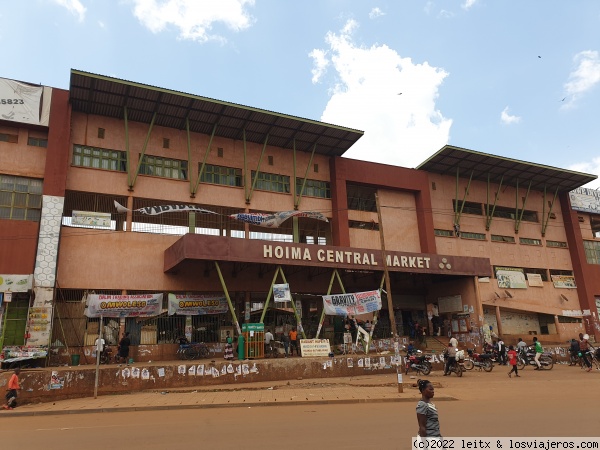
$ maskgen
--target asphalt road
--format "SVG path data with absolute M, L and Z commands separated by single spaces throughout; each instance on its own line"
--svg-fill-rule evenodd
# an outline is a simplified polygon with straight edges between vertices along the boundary
M 273 448 L 309 450 L 313 448 L 338 449 L 410 449 L 410 437 L 416 435 L 415 403 L 400 403 L 381 403 L 295 406 L 182 410 L 147 412 L 80 414 L 31 417 L 1 417 L 0 422 L 0 440 L 2 448 L 35 449 L 162 449 L 185 449 L 205 447 L 213 449 L 241 448 L 246 449 Z M 508 379 L 504 367 L 496 367 L 492 373 L 469 372 L 461 379 L 454 377 L 430 377 L 443 385 L 435 391 L 456 397 L 458 401 L 437 402 L 443 436 L 600 436 L 600 428 L 596 407 L 600 399 L 600 372 L 586 373 L 577 368 L 558 366 L 552 371 L 535 372 L 528 368 L 520 379 Z

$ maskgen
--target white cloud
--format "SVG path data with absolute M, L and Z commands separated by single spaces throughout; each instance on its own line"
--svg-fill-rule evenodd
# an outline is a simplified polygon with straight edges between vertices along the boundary
M 369 16 L 370 19 L 374 19 L 385 15 L 385 14 L 379 7 L 375 7 L 370 11 Z
M 574 70 L 569 75 L 569 79 L 564 85 L 565 92 L 568 100 L 562 106 L 562 108 L 568 108 L 574 106 L 575 102 L 585 93 L 590 90 L 595 86 L 600 83 L 600 57 L 597 51 L 586 50 L 576 54 L 573 59 L 576 66 Z
M 55 3 L 66 8 L 69 12 L 78 17 L 78 20 L 82 23 L 85 17 L 86 9 L 83 5 L 79 0 L 54 0 Z
M 159 33 L 169 26 L 173 26 L 179 29 L 179 38 L 205 42 L 210 40 L 225 41 L 224 37 L 211 33 L 213 23 L 221 22 L 233 31 L 241 31 L 251 26 L 253 19 L 245 7 L 254 5 L 255 0 L 134 0 L 134 14 L 142 24 L 154 33 Z
M 571 165 L 568 169 L 572 170 L 596 175 L 600 177 L 600 157 L 596 157 L 589 162 L 584 162 L 578 163 Z M 583 187 L 595 189 L 600 188 L 600 180 L 597 179 Z
M 360 47 L 353 42 L 352 33 L 359 24 L 350 20 L 339 34 L 331 32 L 326 35 L 327 50 L 314 50 L 325 57 L 329 56 L 329 60 L 335 74 L 328 78 L 331 84 L 331 96 L 321 117 L 322 121 L 361 130 L 366 134 L 346 153 L 348 157 L 413 168 L 447 143 L 452 120 L 446 119 L 435 107 L 439 87 L 448 75 L 444 70 L 430 66 L 427 62 L 418 64 L 400 56 L 396 51 L 384 45 L 374 45 L 370 48 Z
M 473 6 L 474 6 L 477 1 L 478 0 L 465 0 L 465 1 L 461 6 L 464 10 L 468 10 Z
M 437 18 L 448 19 L 455 17 L 453 12 L 442 9 L 438 14 Z
M 312 83 L 315 84 L 319 82 L 321 78 L 324 74 L 329 64 L 329 60 L 327 58 L 327 54 L 325 51 L 318 49 L 314 49 L 308 54 L 313 60 L 312 79 Z
M 503 123 L 508 125 L 516 123 L 518 123 L 521 121 L 521 117 L 509 114 L 509 108 L 507 105 L 501 113 L 501 119 Z
M 100 21 L 98 21 L 98 23 L 99 27 L 104 29 L 105 27 L 105 26 L 104 22 Z
M 431 1 L 427 1 L 424 8 L 424 12 L 429 15 L 431 12 L 434 6 L 434 3 Z

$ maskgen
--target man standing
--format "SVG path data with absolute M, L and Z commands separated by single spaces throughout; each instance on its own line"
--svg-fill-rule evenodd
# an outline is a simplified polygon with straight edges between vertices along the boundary
M 296 330 L 292 329 L 291 331 L 290 329 L 289 336 L 291 345 L 290 350 L 290 356 L 293 356 L 293 352 L 295 348 L 296 352 L 296 353 L 299 357 L 299 351 L 297 338 L 298 334 Z
M 453 336 L 452 336 L 449 341 L 449 344 L 456 349 L 458 345 L 458 343 L 457 339 Z
M 535 350 L 535 357 L 534 359 L 537 366 L 534 370 L 540 370 L 541 368 L 541 364 L 539 360 L 541 356 L 543 353 L 543 348 L 541 344 L 538 340 L 537 337 L 533 337 L 533 342 Z
M 585 337 L 588 335 L 583 335 L 583 333 L 580 333 L 579 336 L 580 340 L 579 341 L 579 346 L 583 361 L 587 367 L 587 372 L 590 372 L 592 369 L 592 365 L 588 357 L 587 353 L 589 350 L 589 343 L 587 338 Z
M 501 338 L 500 338 L 498 342 L 498 348 L 499 364 L 504 365 L 508 364 L 507 363 L 506 358 L 506 348 L 505 344 Z
M 450 368 L 456 365 L 456 351 L 457 353 L 456 347 L 455 347 L 450 343 L 449 343 L 445 353 L 445 359 L 446 357 L 444 372 L 444 376 L 450 375 Z
M 124 336 L 119 343 L 119 357 L 120 357 L 122 361 L 121 362 L 125 361 L 128 365 L 129 349 L 129 345 L 130 347 L 131 343 L 129 336 L 130 332 L 126 332 Z
M 18 377 L 20 373 L 20 368 L 17 367 L 14 371 L 14 373 L 9 380 L 7 388 L 7 393 L 5 397 L 7 402 L 2 406 L 3 409 L 10 410 L 14 409 L 17 405 L 16 401 L 17 397 L 17 391 L 21 389 L 19 383 Z
M 273 335 L 270 331 L 270 329 L 267 329 L 264 335 L 264 350 L 265 356 L 271 349 L 270 345 L 273 340 L 274 340 L 274 336 Z

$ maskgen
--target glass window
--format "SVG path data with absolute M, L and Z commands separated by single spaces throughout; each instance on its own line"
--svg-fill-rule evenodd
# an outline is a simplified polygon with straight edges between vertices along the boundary
M 541 246 L 542 244 L 541 239 L 523 238 L 519 238 L 519 243 L 525 245 L 532 245 Z
M 376 212 L 377 209 L 375 197 L 376 189 L 357 185 L 347 184 L 347 199 L 348 209 L 352 210 Z
M 493 217 L 503 218 L 508 219 L 516 220 L 518 218 L 515 208 L 498 207 L 498 205 L 494 211 Z M 538 222 L 537 212 L 528 210 L 519 211 L 518 213 L 520 216 L 522 211 L 522 220 L 530 222 Z
M 42 180 L 6 175 L 0 175 L 0 219 L 40 221 L 42 202 Z
M 454 236 L 454 232 L 451 230 L 438 229 L 434 229 L 434 234 L 437 236 L 441 236 L 452 237 Z
M 495 235 L 491 235 L 491 241 L 496 242 L 500 242 L 515 243 L 515 238 L 512 236 Z
M 242 178 L 242 170 L 237 168 L 233 168 L 221 166 L 206 164 L 204 170 L 200 179 L 202 182 L 223 185 L 239 187 L 243 187 Z M 199 163 L 199 171 L 203 165 Z
M 126 153 L 122 151 L 90 147 L 78 145 L 74 145 L 72 164 L 76 166 L 94 168 L 115 171 L 126 172 L 127 163 L 126 162 Z
M 325 181 L 307 179 L 304 188 L 303 192 L 303 196 L 307 196 L 331 199 L 330 183 Z M 296 191 L 297 195 L 301 195 L 300 194 L 304 180 L 297 177 L 296 182 Z
M 187 161 L 171 159 L 148 155 L 144 155 L 140 168 L 139 175 L 151 175 L 166 178 L 181 180 L 188 180 L 187 171 L 188 165 Z
M 31 146 L 36 146 L 40 147 L 47 148 L 48 140 L 44 138 L 30 137 L 28 139 L 28 145 Z
M 464 239 L 487 240 L 486 239 L 486 235 L 482 233 L 477 233 L 460 231 L 460 237 Z
M 567 243 L 565 242 L 559 241 L 555 241 L 547 240 L 546 243 L 547 247 L 554 247 L 563 248 L 567 248 Z
M 479 203 L 469 202 L 465 202 L 459 201 L 453 200 L 453 210 L 460 212 L 462 206 L 462 213 L 467 214 L 479 215 L 483 215 L 482 210 L 482 205 Z
M 583 243 L 587 262 L 590 264 L 600 264 L 600 242 L 596 241 L 592 241 L 584 240 Z
M 275 192 L 286 193 L 290 193 L 290 177 L 288 176 L 268 173 L 252 171 L 251 174 L 253 184 L 256 177 L 256 181 L 255 188 L 257 189 Z
M 359 221 L 349 220 L 349 228 L 354 228 L 368 230 L 378 231 L 379 229 L 379 224 L 374 221 L 369 222 Z
M 18 135 L 4 133 L 0 133 L 0 142 L 17 143 L 18 143 Z

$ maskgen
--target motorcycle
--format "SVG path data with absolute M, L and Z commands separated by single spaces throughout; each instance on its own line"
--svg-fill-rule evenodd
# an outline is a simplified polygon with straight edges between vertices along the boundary
M 112 350 L 109 346 L 105 346 L 103 350 L 100 354 L 100 364 L 107 364 L 111 363 L 112 355 Z
M 532 365 L 538 367 L 534 359 L 535 357 L 535 352 L 531 350 L 526 352 L 520 351 L 518 355 L 517 362 L 517 366 L 519 370 L 523 370 L 527 365 Z M 550 352 L 545 352 L 540 356 L 539 361 L 541 365 L 541 369 L 552 370 L 554 363 L 552 355 Z
M 493 369 L 492 356 L 487 353 L 475 353 L 473 349 L 467 349 L 468 357 L 469 358 L 465 358 L 463 365 L 466 370 L 471 370 L 475 367 L 478 367 L 480 371 L 483 369 L 484 371 L 489 372 Z
M 428 355 L 422 355 L 420 350 L 417 350 L 416 353 L 408 354 L 405 359 L 406 360 L 405 369 L 405 374 L 408 374 L 409 369 L 413 369 L 419 374 L 421 373 L 426 376 L 431 372 L 432 366 L 428 359 L 432 358 Z

